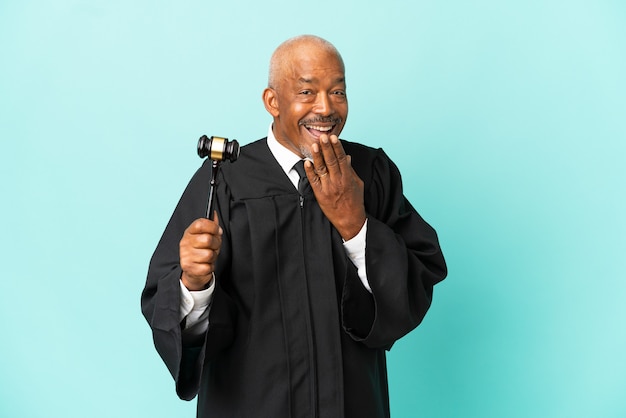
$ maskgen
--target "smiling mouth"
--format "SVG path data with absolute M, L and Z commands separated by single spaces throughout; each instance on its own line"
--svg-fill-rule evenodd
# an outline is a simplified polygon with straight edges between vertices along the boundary
M 327 134 L 333 130 L 335 125 L 329 126 L 308 125 L 304 125 L 305 128 L 313 135 L 317 137 L 318 137 L 323 134 Z
M 312 121 L 301 121 L 299 124 L 305 128 L 311 135 L 317 138 L 323 134 L 330 134 L 341 121 L 338 117 L 337 119 L 333 119 L 321 121 L 320 120 Z

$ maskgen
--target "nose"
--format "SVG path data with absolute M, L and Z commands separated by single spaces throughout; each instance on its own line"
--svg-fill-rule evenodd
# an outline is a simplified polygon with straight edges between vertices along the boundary
M 321 92 L 317 94 L 314 110 L 317 114 L 324 116 L 328 116 L 334 113 L 334 108 L 333 108 L 331 99 L 326 92 Z

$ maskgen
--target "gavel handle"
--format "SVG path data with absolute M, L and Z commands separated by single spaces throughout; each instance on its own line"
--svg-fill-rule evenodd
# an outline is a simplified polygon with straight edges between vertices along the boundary
M 206 218 L 212 220 L 213 220 L 214 210 L 214 201 L 215 187 L 217 183 L 217 176 L 219 168 L 219 164 L 220 162 L 216 160 L 212 160 L 212 171 L 209 190 L 209 194 L 207 208 Z

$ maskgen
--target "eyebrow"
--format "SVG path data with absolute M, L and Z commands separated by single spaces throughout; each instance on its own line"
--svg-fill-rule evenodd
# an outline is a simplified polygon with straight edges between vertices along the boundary
M 318 81 L 318 79 L 317 78 L 313 78 L 301 77 L 298 80 L 299 82 L 305 84 L 309 84 Z M 345 81 L 345 77 L 340 77 L 334 80 L 335 84 L 338 83 L 344 83 Z

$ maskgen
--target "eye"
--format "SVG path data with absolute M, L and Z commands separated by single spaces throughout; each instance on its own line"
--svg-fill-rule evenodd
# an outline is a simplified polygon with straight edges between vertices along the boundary
M 299 91 L 297 96 L 298 100 L 304 103 L 309 103 L 315 100 L 315 94 L 313 90 L 308 89 L 304 89 Z
M 335 90 L 331 92 L 331 96 L 336 103 L 343 103 L 347 101 L 346 93 L 345 90 Z

